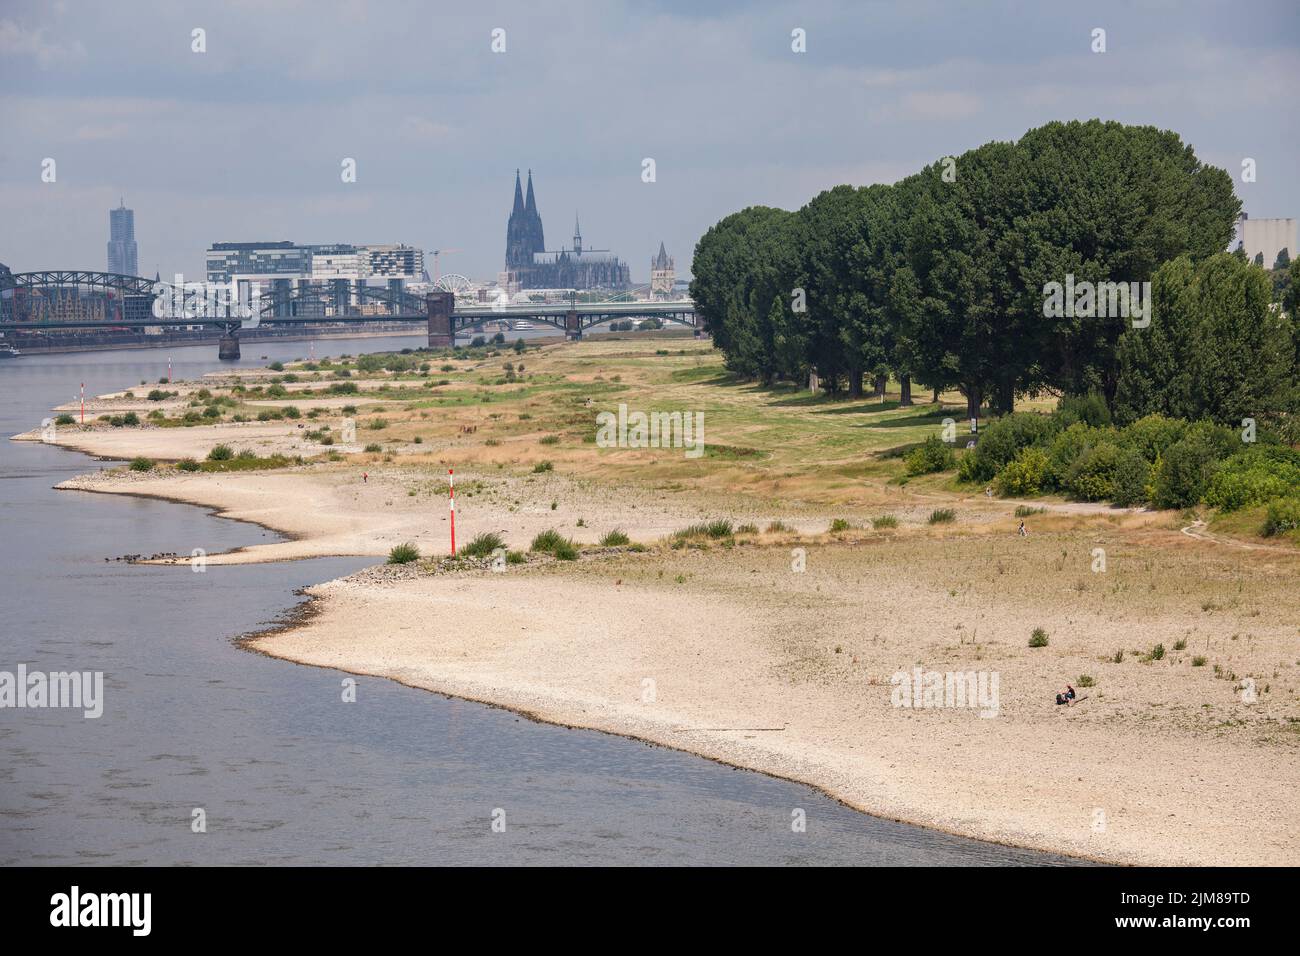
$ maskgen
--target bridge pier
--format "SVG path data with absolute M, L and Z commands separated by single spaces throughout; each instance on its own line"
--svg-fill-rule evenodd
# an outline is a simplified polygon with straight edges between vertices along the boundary
M 426 300 L 428 319 L 428 347 L 433 348 L 449 348 L 454 346 L 454 335 L 452 327 L 452 313 L 455 301 L 455 294 L 445 291 L 427 292 Z
M 219 360 L 239 360 L 241 356 L 240 346 L 237 334 L 239 325 L 226 327 L 219 342 Z
M 565 327 L 566 339 L 573 341 L 579 341 L 582 337 L 582 333 L 579 316 L 576 311 L 571 309 L 565 314 Z

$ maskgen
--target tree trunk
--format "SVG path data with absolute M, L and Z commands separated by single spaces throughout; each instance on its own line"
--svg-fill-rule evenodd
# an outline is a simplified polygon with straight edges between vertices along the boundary
M 967 419 L 978 419 L 983 397 L 981 389 L 977 386 L 971 386 L 962 389 L 967 399 Z
M 848 389 L 849 397 L 854 399 L 862 397 L 862 385 L 863 375 L 860 368 L 851 365 L 848 370 Z
M 941 390 L 939 386 L 935 386 L 933 389 L 933 396 L 931 402 L 933 404 L 939 404 L 941 396 Z
M 887 376 L 883 375 L 876 375 L 874 382 L 874 388 L 876 397 L 883 400 L 885 393 L 887 382 Z
M 911 406 L 913 403 L 911 395 L 911 385 L 910 376 L 903 374 L 900 378 L 900 397 L 899 406 Z
M 1001 414 L 1010 414 L 1014 411 L 1015 391 L 1013 382 L 1009 381 L 1003 381 L 998 384 L 996 400 L 997 404 L 997 411 Z

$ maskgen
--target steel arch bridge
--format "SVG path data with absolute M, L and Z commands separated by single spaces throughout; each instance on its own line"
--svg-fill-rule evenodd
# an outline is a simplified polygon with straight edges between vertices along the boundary
M 525 320 L 557 329 L 573 340 L 588 330 L 612 320 L 652 318 L 699 329 L 694 303 L 689 300 L 638 302 L 573 302 L 496 305 L 457 302 L 454 293 L 442 289 L 422 296 L 399 287 L 358 285 L 350 279 L 272 286 L 252 304 L 176 301 L 171 286 L 141 277 L 89 271 L 52 270 L 26 273 L 0 272 L 0 332 L 88 329 L 140 330 L 162 326 L 205 326 L 223 330 L 221 357 L 238 357 L 238 331 L 262 326 L 319 324 L 418 323 L 427 327 L 431 346 L 453 345 L 456 335 L 475 332 L 495 323 Z M 163 315 L 155 315 L 154 307 L 158 298 L 173 298 Z

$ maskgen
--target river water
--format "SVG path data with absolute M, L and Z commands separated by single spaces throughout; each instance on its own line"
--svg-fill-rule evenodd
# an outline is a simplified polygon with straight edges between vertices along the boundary
M 840 805 L 810 788 L 614 736 L 537 724 L 502 710 L 358 677 L 356 703 L 342 703 L 341 673 L 271 659 L 239 649 L 231 639 L 270 624 L 299 602 L 295 589 L 351 572 L 374 559 L 327 559 L 254 566 L 154 567 L 103 560 L 124 553 L 218 551 L 274 538 L 265 529 L 213 517 L 200 508 L 154 500 L 52 490 L 57 481 L 110 464 L 51 446 L 2 439 L 38 426 L 52 406 L 72 400 L 83 381 L 89 396 L 165 375 L 167 354 L 159 349 L 0 359 L 0 671 L 101 671 L 104 675 L 104 715 L 86 720 L 81 710 L 0 708 L 0 864 L 686 864 L 1051 865 L 1069 861 L 876 819 Z M 316 357 L 422 345 L 424 336 L 317 341 Z M 214 345 L 173 350 L 173 376 L 192 379 L 219 367 Z M 242 365 L 307 356 L 307 343 L 251 343 Z M 793 832 L 794 809 L 806 813 L 806 832 Z M 504 833 L 491 827 L 497 809 L 504 811 Z M 207 832 L 193 831 L 199 810 Z

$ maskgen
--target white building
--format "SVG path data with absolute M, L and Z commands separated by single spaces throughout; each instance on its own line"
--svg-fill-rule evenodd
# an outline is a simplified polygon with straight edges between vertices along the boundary
M 1272 268 L 1280 251 L 1285 248 L 1293 260 L 1297 254 L 1297 222 L 1295 218 L 1251 219 L 1244 212 L 1237 224 L 1237 234 L 1232 246 L 1233 251 L 1241 245 L 1251 262 L 1261 253 L 1264 268 Z

